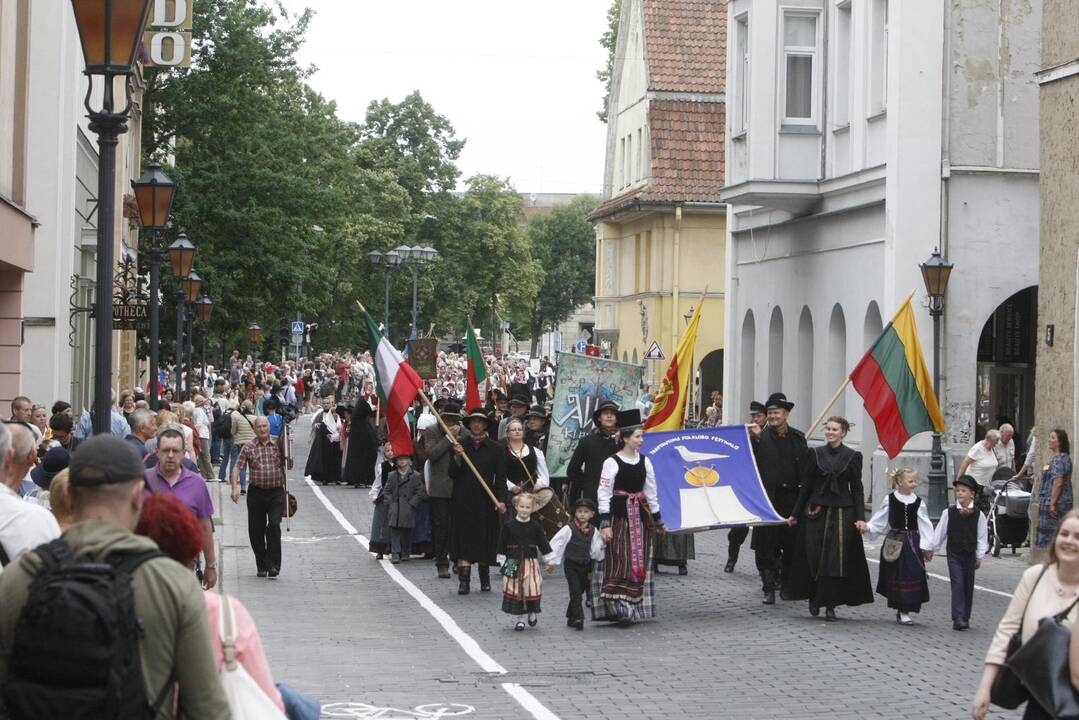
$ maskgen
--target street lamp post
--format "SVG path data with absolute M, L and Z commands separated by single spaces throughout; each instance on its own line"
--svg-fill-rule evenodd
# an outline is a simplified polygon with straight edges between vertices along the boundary
M 417 299 L 419 271 L 429 265 L 437 255 L 437 251 L 431 247 L 410 247 L 402 245 L 395 249 L 411 272 L 412 280 L 411 335 L 418 335 L 418 304 Z
M 178 284 L 175 297 L 177 311 L 176 328 L 175 361 L 176 383 L 175 400 L 179 401 L 181 397 L 181 385 L 183 346 L 183 334 L 185 318 L 185 307 L 184 303 L 186 298 L 182 282 L 193 269 L 193 265 L 196 249 L 188 239 L 186 233 L 181 232 L 176 241 L 171 244 L 168 249 L 171 269 L 178 280 Z
M 941 320 L 943 315 L 945 295 L 951 272 L 954 266 L 942 257 L 936 248 L 931 257 L 920 265 L 929 301 L 929 309 L 933 324 L 933 381 L 934 391 L 939 403 L 940 391 L 941 337 Z M 931 517 L 939 517 L 947 506 L 946 493 L 947 480 L 945 466 L 945 456 L 942 448 L 941 433 L 934 431 L 932 435 L 932 444 L 930 470 L 928 474 L 929 487 L 928 504 Z
M 209 334 L 209 321 L 213 307 L 213 301 L 208 297 L 204 295 L 195 302 L 197 319 L 203 323 L 202 344 L 202 381 L 205 385 L 207 364 L 206 365 L 207 345 L 207 338 Z
M 127 119 L 131 104 L 130 86 L 126 79 L 135 73 L 137 52 L 147 21 L 152 0 L 71 0 L 85 63 L 85 73 L 89 78 L 89 86 L 84 103 L 90 120 L 89 128 L 98 135 L 99 160 L 95 315 L 94 388 L 92 419 L 94 434 L 109 433 L 111 424 L 112 340 L 112 311 L 114 244 L 116 153 L 119 135 L 127 132 Z M 100 110 L 90 105 L 95 76 L 101 76 L 102 88 Z M 114 83 L 118 78 L 123 80 L 125 97 L 122 109 L 118 107 Z
M 141 227 L 152 230 L 152 238 L 148 253 L 150 278 L 149 289 L 149 323 L 150 327 L 149 348 L 149 372 L 150 378 L 148 401 L 151 409 L 156 411 L 158 407 L 158 398 L 160 310 L 159 291 L 159 267 L 165 251 L 160 247 L 159 232 L 167 223 L 176 190 L 176 183 L 169 178 L 158 164 L 154 164 L 136 181 L 131 181 L 139 211 Z
M 202 282 L 201 278 L 193 269 L 180 280 L 180 292 L 178 297 L 182 300 L 179 304 L 178 317 L 178 325 L 183 328 L 185 319 L 187 324 L 187 335 L 186 352 L 180 351 L 177 383 L 180 388 L 179 376 L 183 370 L 187 372 L 187 378 L 186 389 L 190 392 L 192 386 L 191 379 L 191 364 L 193 352 L 193 312 L 189 312 L 185 305 L 195 303 L 200 293 Z M 178 339 L 181 346 L 185 345 L 183 335 L 178 332 Z
M 248 337 L 253 358 L 257 360 L 257 348 L 261 338 L 261 327 L 256 323 L 251 323 L 248 328 Z
M 397 251 L 393 250 L 383 253 L 375 250 L 368 253 L 368 256 L 372 264 L 376 267 L 381 267 L 384 273 L 385 283 L 383 326 L 383 334 L 390 338 L 389 327 L 390 277 L 393 270 L 401 264 L 403 259 Z

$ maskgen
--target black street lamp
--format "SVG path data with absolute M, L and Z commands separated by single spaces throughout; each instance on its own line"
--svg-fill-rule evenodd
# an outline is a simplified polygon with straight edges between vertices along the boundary
M 192 269 L 187 275 L 180 280 L 180 289 L 183 297 L 184 319 L 186 338 L 180 337 L 183 347 L 181 368 L 186 374 L 187 379 L 186 388 L 189 398 L 192 387 L 191 376 L 191 367 L 193 359 L 193 337 L 194 305 L 198 298 L 202 284 L 201 277 Z M 186 305 L 191 305 L 190 310 Z
M 943 315 L 945 295 L 950 275 L 954 266 L 942 257 L 936 248 L 930 258 L 924 262 L 920 266 L 929 302 L 929 310 L 933 323 L 933 379 L 934 391 L 939 403 L 940 391 L 941 319 Z M 942 447 L 940 432 L 933 431 L 930 470 L 928 474 L 929 489 L 928 500 L 929 513 L 933 517 L 938 517 L 947 508 L 945 457 Z
M 91 415 L 95 434 L 110 433 L 111 417 L 112 351 L 112 308 L 114 249 L 116 153 L 119 135 L 127 132 L 127 118 L 131 105 L 131 87 L 126 78 L 136 72 L 136 55 L 147 21 L 152 0 L 71 0 L 85 63 L 85 73 L 89 78 L 89 86 L 84 103 L 90 120 L 89 128 L 98 135 L 99 156 L 95 320 L 94 392 Z M 102 76 L 101 109 L 90 106 L 95 76 Z M 122 79 L 125 95 L 124 105 L 119 109 L 115 92 L 115 80 Z
M 257 358 L 257 349 L 261 339 L 261 327 L 256 323 L 251 323 L 248 327 L 248 336 L 250 347 L 253 357 Z
M 176 189 L 176 183 L 165 174 L 159 164 L 154 164 L 136 181 L 131 181 L 139 211 L 141 227 L 152 230 L 152 238 L 148 253 L 150 275 L 149 292 L 149 323 L 150 327 L 149 348 L 150 382 L 148 400 L 151 409 L 156 411 L 158 406 L 159 346 L 159 316 L 160 312 L 159 291 L 159 267 L 165 252 L 160 245 L 159 230 L 167 224 Z
M 376 267 L 380 267 L 384 270 L 385 285 L 383 327 L 383 332 L 385 336 L 390 337 L 389 324 L 390 278 L 391 272 L 399 266 L 403 260 L 402 256 L 397 251 L 393 250 L 383 253 L 376 250 L 367 253 L 372 264 Z
M 418 335 L 417 325 L 418 321 L 418 309 L 417 296 L 419 271 L 427 267 L 438 254 L 434 248 L 417 246 L 413 247 L 402 245 L 395 249 L 412 274 L 412 286 L 411 335 Z
M 207 338 L 209 334 L 208 324 L 213 308 L 213 301 L 207 296 L 203 295 L 195 303 L 196 316 L 199 321 L 203 323 L 202 344 L 202 382 L 205 386 L 206 372 Z

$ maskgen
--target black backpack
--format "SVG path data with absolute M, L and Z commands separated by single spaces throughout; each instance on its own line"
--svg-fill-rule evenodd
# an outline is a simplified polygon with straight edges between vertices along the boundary
M 220 438 L 224 439 L 228 439 L 232 438 L 232 425 L 231 416 L 232 410 L 220 411 L 220 414 L 214 419 L 212 428 L 215 435 Z
M 11 649 L 8 684 L 3 688 L 3 700 L 11 720 L 63 717 L 69 720 L 143 720 L 155 718 L 174 686 L 173 672 L 151 705 L 146 696 L 139 649 L 145 630 L 136 613 L 131 575 L 144 561 L 164 556 L 158 549 L 127 555 L 117 554 L 100 563 L 76 560 L 66 542 L 59 538 L 34 550 L 43 563 L 31 582 L 27 600 L 19 616 Z

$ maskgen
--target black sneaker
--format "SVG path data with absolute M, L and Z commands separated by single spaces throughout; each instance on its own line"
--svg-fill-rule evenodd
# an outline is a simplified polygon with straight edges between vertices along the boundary
M 257 573 L 257 577 L 262 578 L 268 577 L 267 576 L 267 571 L 263 570 L 258 570 Z

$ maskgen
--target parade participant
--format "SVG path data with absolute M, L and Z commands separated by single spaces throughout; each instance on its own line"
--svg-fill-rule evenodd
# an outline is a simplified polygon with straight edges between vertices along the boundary
M 374 422 L 374 408 L 362 398 L 357 398 L 348 422 L 348 432 L 345 450 L 344 479 L 349 486 L 355 488 L 372 486 L 375 481 L 375 470 L 378 454 L 378 437 Z
M 437 423 L 423 431 L 427 455 L 425 471 L 427 478 L 427 491 L 432 529 L 433 550 L 438 578 L 449 578 L 449 551 L 452 511 L 453 481 L 449 474 L 453 455 L 452 451 L 461 429 L 460 405 L 446 401 L 440 412 L 443 421 L 449 430 L 449 435 Z
M 845 418 L 832 415 L 823 426 L 826 445 L 813 449 L 814 463 L 808 481 L 804 483 L 789 521 L 794 525 L 793 558 L 787 584 L 783 589 L 783 598 L 791 600 L 808 599 L 810 614 L 817 617 L 822 606 L 826 609 L 826 621 L 836 621 L 835 607 L 839 605 L 854 606 L 873 602 L 873 592 L 860 532 L 865 528 L 864 493 L 861 479 L 862 455 L 842 443 L 851 426 Z
M 749 534 L 749 528 L 745 526 L 732 528 L 728 532 L 728 559 L 724 569 L 724 573 L 733 573 L 740 553 L 740 549 Z M 755 432 L 762 431 L 766 426 L 767 422 L 765 406 L 757 401 L 751 401 L 750 406 L 750 426 L 756 426 Z
M 382 453 L 383 460 L 375 473 L 375 479 L 369 492 L 369 498 L 374 506 L 368 550 L 376 555 L 376 560 L 382 560 L 385 554 L 391 553 L 391 540 L 387 520 L 388 510 L 384 495 L 384 490 L 389 474 L 394 468 L 394 452 L 391 443 L 385 443 Z
M 598 489 L 603 463 L 621 447 L 617 421 L 619 405 L 611 400 L 603 400 L 592 414 L 593 433 L 581 438 L 567 466 L 567 476 L 569 496 L 573 501 L 583 496 L 598 503 Z
M 499 544 L 499 559 L 502 564 L 503 586 L 502 612 L 519 617 L 513 630 L 524 631 L 525 623 L 520 617 L 526 614 L 528 625 L 534 627 L 538 622 L 537 615 L 541 612 L 542 578 L 539 565 L 541 556 L 550 556 L 551 549 L 541 525 L 531 517 L 536 504 L 533 494 L 523 492 L 514 496 L 512 500 L 515 512 L 502 528 Z M 548 561 L 548 572 L 552 572 L 555 566 Z
M 957 502 L 948 508 L 941 516 L 934 533 L 933 547 L 935 552 L 947 544 L 947 555 L 951 594 L 953 629 L 959 631 L 968 629 L 973 599 L 975 572 L 981 565 L 981 560 L 988 551 L 988 532 L 986 516 L 975 507 L 974 501 L 980 490 L 978 483 L 969 474 L 957 478 L 953 483 Z
M 506 512 L 505 449 L 487 435 L 491 420 L 476 407 L 464 419 L 470 438 L 454 446 L 455 459 L 449 471 L 454 484 L 452 507 L 450 554 L 456 561 L 459 580 L 459 594 L 468 594 L 470 590 L 471 564 L 479 564 L 480 591 L 490 591 L 489 567 L 495 562 L 500 526 L 500 515 Z M 465 456 L 469 460 L 496 499 L 494 504 L 465 460 Z
M 789 517 L 794 509 L 801 486 L 811 470 L 813 459 L 802 432 L 789 426 L 788 419 L 790 411 L 794 406 L 783 393 L 773 393 L 765 404 L 768 425 L 762 430 L 753 431 L 756 438 L 753 448 L 762 483 L 772 505 L 780 516 Z M 791 546 L 791 529 L 788 525 L 754 527 L 751 546 L 755 553 L 756 564 L 762 581 L 763 604 L 775 605 L 775 590 L 783 586 L 792 559 Z
M 902 467 L 889 472 L 894 489 L 884 500 L 863 531 L 868 539 L 873 540 L 885 533 L 886 537 L 881 550 L 881 559 L 876 592 L 888 599 L 888 607 L 896 610 L 896 621 L 902 625 L 914 625 L 909 614 L 918 614 L 922 605 L 930 600 L 925 565 L 933 556 L 933 527 L 922 499 L 915 494 L 918 478 L 916 470 L 909 467 Z
M 394 459 L 395 469 L 387 476 L 382 495 L 385 506 L 386 524 L 389 530 L 392 563 L 407 561 L 412 553 L 412 542 L 413 530 L 416 526 L 417 509 L 425 498 L 422 475 L 413 469 L 411 456 L 406 454 L 397 454 Z
M 522 395 L 518 395 L 511 398 L 508 403 L 510 415 L 502 417 L 499 423 L 498 430 L 498 440 L 503 443 L 506 438 L 506 429 L 507 425 L 511 419 L 516 418 L 523 422 L 527 411 L 530 405 L 528 398 Z
M 247 495 L 248 529 L 250 545 L 255 556 L 258 577 L 277 577 L 280 572 L 282 558 L 280 524 L 286 501 L 284 485 L 286 477 L 284 449 L 282 442 L 270 436 L 270 425 L 267 417 L 258 417 L 254 419 L 255 439 L 245 444 L 233 468 L 231 476 L 231 499 L 237 504 L 240 496 L 239 475 L 245 468 L 249 469 L 249 488 Z
M 340 444 L 341 422 L 334 408 L 332 398 L 321 398 L 322 407 L 312 418 L 311 444 L 304 472 L 313 481 L 323 485 L 339 482 L 341 477 L 341 457 Z
M 525 415 L 526 428 L 525 433 L 525 441 L 529 444 L 545 452 L 547 451 L 548 437 L 548 420 L 547 415 L 544 409 L 541 405 L 533 405 Z
M 603 463 L 598 491 L 599 499 L 598 505 L 602 537 L 607 546 L 602 567 L 602 580 L 598 567 L 593 580 L 593 620 L 614 620 L 626 624 L 655 616 L 654 588 L 651 571 L 651 561 L 654 534 L 666 532 L 661 519 L 655 476 L 651 461 L 639 452 L 643 439 L 643 432 L 638 419 L 624 421 L 620 431 L 623 447 Z
M 589 583 L 589 576 L 592 571 L 593 561 L 601 561 L 604 557 L 604 543 L 600 532 L 591 524 L 596 512 L 596 505 L 590 499 L 582 498 L 576 501 L 573 521 L 560 529 L 551 540 L 552 554 L 548 560 L 552 564 L 562 563 L 567 580 L 569 592 L 569 601 L 566 612 L 567 626 L 583 631 L 584 619 L 582 600 Z
M 540 449 L 527 443 L 524 438 L 525 434 L 524 424 L 519 418 L 513 417 L 506 423 L 505 460 L 506 483 L 509 493 L 533 492 L 549 486 L 549 473 L 544 454 Z

